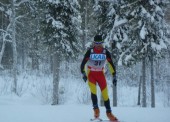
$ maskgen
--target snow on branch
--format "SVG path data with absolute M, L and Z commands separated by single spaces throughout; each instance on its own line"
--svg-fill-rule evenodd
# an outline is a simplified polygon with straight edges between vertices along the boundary
M 23 0 L 19 2 L 14 4 L 15 7 L 17 7 L 24 3 L 29 2 L 29 0 Z
M 4 69 L 4 68 L 0 63 L 0 69 Z
M 8 32 L 2 29 L 0 29 L 0 32 L 6 32 L 4 33 Z
M 101 2 L 110 2 L 115 3 L 117 1 L 115 0 L 98 0 Z
M 2 7 L 0 7 L 0 11 L 4 11 L 4 8 Z
M 8 7 L 6 6 L 10 6 L 7 4 L 5 4 L 1 2 L 0 1 L 0 5 Z
M 15 18 L 15 20 L 17 20 L 21 18 L 24 18 L 25 16 L 26 15 L 21 15 Z
M 52 26 L 56 28 L 64 28 L 64 26 L 62 22 L 60 21 L 56 21 L 53 17 L 49 16 L 48 17 L 47 22 L 48 24 L 51 19 L 52 21 Z
M 123 25 L 127 23 L 129 21 L 127 19 L 123 19 L 119 20 L 117 15 L 115 18 L 114 25 L 113 29 L 114 28 L 116 28 Z
M 114 27 L 118 27 L 122 25 L 123 25 L 129 21 L 126 19 L 121 19 L 123 20 L 115 21 L 114 23 Z
M 141 29 L 140 31 L 140 35 L 141 39 L 145 39 L 146 34 L 147 36 L 147 31 L 145 27 L 145 24 L 144 24 Z
M 151 46 L 154 50 L 158 50 L 167 49 L 167 47 L 165 43 L 164 43 L 161 39 L 160 44 L 156 44 L 155 42 L 151 42 Z
M 125 5 L 121 6 L 122 9 L 128 7 L 129 7 L 137 3 L 138 2 L 142 1 L 141 0 L 137 0 L 132 3 Z
M 9 24 L 6 29 L 7 30 L 1 29 L 0 30 L 2 32 L 6 34 L 3 36 L 3 40 L 10 42 L 12 41 L 6 38 L 7 36 L 11 38 L 12 38 L 10 32 L 9 34 L 11 24 Z

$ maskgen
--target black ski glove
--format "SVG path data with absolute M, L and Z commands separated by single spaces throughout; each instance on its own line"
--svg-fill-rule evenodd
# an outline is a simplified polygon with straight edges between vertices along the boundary
M 85 71 L 83 74 L 83 79 L 85 83 L 87 81 L 87 77 Z
M 112 82 L 115 87 L 117 84 L 117 82 L 116 75 L 113 75 L 113 79 Z

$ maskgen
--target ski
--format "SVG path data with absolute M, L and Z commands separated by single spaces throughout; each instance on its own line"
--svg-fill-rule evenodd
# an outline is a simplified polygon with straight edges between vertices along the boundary
M 90 121 L 100 122 L 103 121 L 101 118 L 94 118 L 90 119 Z
M 94 119 L 90 119 L 90 121 L 99 122 L 123 122 L 118 120 L 113 121 L 106 119 L 96 118 L 92 118 Z
M 121 122 L 119 120 L 111 121 L 111 120 L 102 120 L 101 122 Z M 122 121 L 121 121 L 122 122 Z

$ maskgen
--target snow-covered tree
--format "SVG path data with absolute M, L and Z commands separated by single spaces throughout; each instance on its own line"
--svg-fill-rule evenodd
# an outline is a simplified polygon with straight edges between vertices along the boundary
M 9 2 L 7 1 L 2 0 L 0 3 L 0 68 L 4 69 L 2 68 L 4 68 L 3 65 L 2 60 L 4 55 L 6 44 L 6 43 L 12 41 L 8 38 L 12 36 L 10 34 L 9 31 L 10 27 L 9 22 L 9 20 L 7 16 L 8 10 Z M 7 63 L 7 60 L 6 61 Z
M 17 46 L 18 44 L 18 49 L 19 61 L 22 66 L 22 69 L 25 69 L 25 67 L 28 62 L 31 64 L 29 68 L 34 70 L 38 70 L 39 68 L 40 51 L 41 49 L 40 42 L 40 35 L 39 30 L 40 26 L 39 17 L 41 15 L 40 13 L 39 16 L 37 16 L 38 8 L 36 8 L 37 6 L 36 2 L 34 0 L 30 0 L 30 1 L 25 2 L 25 4 L 21 4 L 17 12 L 17 16 L 20 15 L 20 19 L 18 20 L 16 24 L 17 24 L 17 28 L 16 29 L 17 33 L 17 37 L 16 37 L 18 41 Z M 28 59 L 29 58 L 32 60 L 28 61 Z M 27 26 L 28 25 L 30 26 Z
M 124 25 L 128 20 L 125 15 L 127 14 L 123 11 L 121 11 L 121 6 L 124 2 L 121 0 L 109 1 L 111 0 L 105 1 L 99 0 L 95 0 L 94 11 L 94 15 L 95 15 L 98 26 L 97 33 L 102 34 L 104 38 L 106 43 L 105 42 L 106 46 L 113 48 L 112 49 L 112 54 L 113 60 L 117 68 L 119 58 L 118 49 L 121 44 L 118 43 L 124 39 L 124 40 L 128 38 L 127 37 L 126 33 L 122 32 L 127 28 Z M 113 106 L 117 106 L 117 86 L 113 86 Z M 110 44 L 112 45 L 107 45 Z
M 6 18 L 4 23 L 5 23 L 2 27 L 1 32 L 3 32 L 2 40 L 3 40 L 1 52 L 0 57 L 1 60 L 0 61 L 3 61 L 3 63 L 9 62 L 9 61 L 13 63 L 12 68 L 13 66 L 13 73 L 14 85 L 12 86 L 13 88 L 13 92 L 17 94 L 17 74 L 19 66 L 18 65 L 18 59 L 20 59 L 20 57 L 18 54 L 18 50 L 19 52 L 21 48 L 24 48 L 23 45 L 19 45 L 24 42 L 25 42 L 26 38 L 28 37 L 28 29 L 25 23 L 25 22 L 29 22 L 28 21 L 24 21 L 24 19 L 26 20 L 26 18 L 29 12 L 29 0 L 22 0 L 18 1 L 14 0 L 6 0 L 4 1 L 2 0 L 0 3 L 1 6 L 2 4 L 1 11 L 3 11 L 4 17 Z M 3 55 L 3 51 L 6 55 L 8 51 L 11 51 L 11 53 L 9 53 L 9 57 Z M 25 36 L 26 34 L 27 36 Z M 27 24 L 28 26 L 28 23 Z M 26 51 L 26 48 L 25 49 Z M 24 56 L 23 57 L 24 59 Z
M 117 58 L 117 64 L 122 65 L 130 65 L 140 61 L 143 59 L 143 65 L 146 65 L 146 59 L 150 60 L 162 56 L 162 52 L 167 48 L 166 29 L 166 24 L 164 21 L 164 13 L 163 6 L 166 1 L 150 0 L 124 0 L 106 1 L 102 1 L 96 0 L 96 4 L 94 8 L 95 8 L 97 14 L 96 15 L 98 19 L 99 25 L 100 25 L 99 32 L 104 35 L 106 42 L 112 42 L 116 46 L 112 46 L 119 51 L 113 52 Z M 145 71 L 143 71 L 143 83 L 144 105 L 142 106 L 146 106 L 146 84 Z M 153 74 L 153 68 L 150 73 Z M 153 87 L 153 76 L 152 78 L 152 85 Z M 153 92 L 154 88 L 152 88 L 152 94 Z M 154 100 L 154 94 L 152 98 Z
M 151 101 L 152 105 L 150 106 L 154 107 L 155 105 L 154 88 L 153 63 L 154 58 L 159 57 L 163 56 L 162 55 L 163 50 L 167 49 L 167 44 L 168 46 L 166 35 L 166 24 L 164 20 L 164 14 L 163 5 L 164 5 L 163 1 L 158 1 L 151 0 L 147 1 L 143 1 L 135 3 L 138 5 L 138 6 L 134 8 L 134 9 L 131 13 L 134 19 L 133 21 L 129 23 L 129 24 L 134 28 L 129 29 L 132 31 L 129 33 L 133 38 L 133 36 L 136 37 L 132 40 L 130 41 L 136 44 L 136 49 L 132 49 L 130 55 L 127 55 L 129 60 L 128 63 L 131 59 L 131 61 L 140 60 L 143 58 L 143 60 L 144 62 L 147 59 L 151 61 Z M 146 107 L 146 79 L 144 78 L 145 74 L 143 71 L 143 95 L 143 106 Z M 142 63 L 144 64 L 142 65 L 146 65 L 145 62 Z M 136 25 L 134 26 L 131 25 Z
M 42 29 L 44 32 L 44 37 L 46 38 L 46 42 L 44 43 L 48 44 L 52 51 L 51 55 L 53 56 L 53 103 L 54 105 L 59 104 L 59 92 L 58 94 L 59 88 L 59 80 L 60 64 L 63 58 L 66 58 L 68 61 L 70 56 L 71 57 L 75 58 L 80 50 L 80 42 L 79 37 L 80 31 L 81 33 L 80 26 L 81 18 L 79 14 L 79 5 L 77 1 L 78 0 L 45 0 L 41 2 L 42 6 L 44 6 L 45 10 L 45 16 L 44 25 L 42 25 Z
M 90 42 L 92 37 L 94 37 L 94 34 L 95 36 L 97 30 L 96 28 L 97 24 L 96 20 L 93 15 L 93 10 L 94 0 L 78 0 L 80 4 L 80 9 L 81 7 L 80 11 L 82 19 L 81 25 L 81 29 L 83 33 L 82 32 L 81 38 L 82 36 L 81 40 L 82 40 L 83 49 L 85 49 L 85 45 Z

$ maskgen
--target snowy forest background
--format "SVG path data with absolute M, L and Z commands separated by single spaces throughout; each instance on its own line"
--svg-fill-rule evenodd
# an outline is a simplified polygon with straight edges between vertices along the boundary
M 86 49 L 92 46 L 93 38 L 95 34 L 102 34 L 105 41 L 105 47 L 109 49 L 112 54 L 114 63 L 117 68 L 117 72 L 118 81 L 117 86 L 112 86 L 111 77 L 106 69 L 106 74 L 108 83 L 109 91 L 113 106 L 133 106 L 152 107 L 159 106 L 170 107 L 170 54 L 169 41 L 170 35 L 169 31 L 170 17 L 170 7 L 169 0 L 1 0 L 0 3 L 0 103 L 14 96 L 18 99 L 22 98 L 32 102 L 38 101 L 38 104 L 55 104 L 77 103 L 90 104 L 90 95 L 88 87 L 82 79 L 80 71 L 80 64 Z

